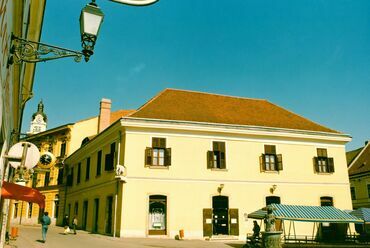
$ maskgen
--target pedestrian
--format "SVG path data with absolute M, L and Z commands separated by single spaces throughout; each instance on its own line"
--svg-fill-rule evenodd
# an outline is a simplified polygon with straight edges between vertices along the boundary
M 77 234 L 76 231 L 77 226 L 78 222 L 76 214 L 73 219 L 72 223 L 74 234 L 75 236 Z
M 69 233 L 70 229 L 69 231 L 69 219 L 68 215 L 65 215 L 65 217 L 63 219 L 64 233 L 65 235 Z
M 49 216 L 48 217 L 48 212 L 44 212 L 44 213 L 42 217 L 40 223 L 41 221 L 42 229 L 42 242 L 45 243 L 46 241 L 46 236 L 48 229 L 49 224 L 50 226 L 51 220 Z
M 252 244 L 254 244 L 258 241 L 260 234 L 260 227 L 257 222 L 257 221 L 254 220 L 253 223 L 254 227 L 253 225 L 253 234 L 251 238 L 250 239 Z

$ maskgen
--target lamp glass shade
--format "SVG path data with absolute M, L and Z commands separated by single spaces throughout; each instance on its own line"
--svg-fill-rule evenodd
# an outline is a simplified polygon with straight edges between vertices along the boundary
M 81 35 L 83 34 L 87 34 L 91 35 L 96 36 L 98 35 L 101 24 L 103 21 L 104 15 L 103 13 L 98 6 L 94 6 L 90 4 L 88 4 L 82 9 L 80 19 L 80 29 Z

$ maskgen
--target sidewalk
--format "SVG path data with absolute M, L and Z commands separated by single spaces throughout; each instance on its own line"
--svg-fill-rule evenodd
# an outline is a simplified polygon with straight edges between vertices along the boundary
M 20 226 L 19 231 L 19 237 L 15 240 L 11 240 L 9 245 L 4 246 L 7 248 L 82 248 L 99 248 L 103 247 L 116 248 L 154 248 L 215 248 L 239 248 L 243 246 L 243 242 L 238 241 L 234 242 L 222 241 L 224 242 L 217 242 L 198 240 L 182 240 L 180 241 L 172 239 L 162 238 L 118 238 L 96 234 L 91 234 L 88 232 L 79 230 L 76 235 L 71 234 L 65 235 L 63 233 L 63 228 L 53 226 L 49 228 L 46 243 L 41 243 L 41 226 Z

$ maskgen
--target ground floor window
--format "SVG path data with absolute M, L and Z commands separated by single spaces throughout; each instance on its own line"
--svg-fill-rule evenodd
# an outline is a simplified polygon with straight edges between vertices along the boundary
M 167 197 L 163 195 L 153 195 L 149 197 L 149 235 L 165 235 L 166 233 L 166 224 L 167 202 Z

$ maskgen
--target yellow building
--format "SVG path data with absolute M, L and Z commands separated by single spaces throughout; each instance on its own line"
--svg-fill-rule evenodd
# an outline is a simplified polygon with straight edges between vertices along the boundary
M 44 169 L 45 165 L 40 161 L 38 166 L 33 169 L 33 175 L 28 174 L 29 178 L 28 186 L 39 190 L 46 197 L 45 202 L 45 211 L 49 212 L 53 225 L 57 222 L 58 215 L 63 216 L 60 212 L 60 202 L 64 201 L 64 195 L 60 193 L 60 189 L 64 187 L 62 184 L 64 169 L 64 159 L 70 154 L 79 148 L 93 136 L 104 129 L 108 125 L 121 117 L 131 113 L 131 111 L 122 110 L 116 111 L 111 113 L 111 101 L 107 99 L 103 99 L 100 104 L 100 111 L 99 116 L 60 126 L 52 129 L 46 130 L 47 121 L 46 116 L 43 112 L 43 107 L 42 102 L 39 103 L 37 112 L 33 114 L 31 122 L 29 136 L 23 139 L 36 145 L 39 149 L 41 154 L 49 154 L 57 159 L 51 163 L 52 167 Z M 11 215 L 11 224 L 37 224 L 40 212 L 37 204 L 20 201 L 14 201 Z
M 35 41 L 39 41 L 42 27 L 45 5 L 46 0 L 31 0 L 27 1 L 19 0 L 1 0 L 0 3 L 0 100 L 0 175 L 0 189 L 2 184 L 3 180 L 7 180 L 9 175 L 9 167 L 4 155 L 7 153 L 11 146 L 15 144 L 18 140 L 22 124 L 23 111 L 27 102 L 32 96 L 35 68 L 34 64 L 21 63 L 12 65 L 7 62 L 12 59 L 10 51 L 13 44 L 11 38 L 13 34 L 21 38 Z M 0 207 L 1 212 L 0 219 L 1 224 L 0 247 L 3 247 L 5 238 L 6 228 L 6 221 L 8 214 L 9 200 L 4 200 Z
M 354 209 L 361 208 L 370 208 L 370 146 L 369 141 L 365 142 L 365 146 L 347 153 L 348 168 L 349 174 L 351 195 L 352 199 L 353 207 Z
M 79 227 L 88 231 L 123 237 L 143 237 L 155 235 L 173 237 L 183 230 L 186 238 L 199 238 L 222 235 L 243 239 L 246 233 L 252 231 L 252 220 L 246 220 L 244 216 L 270 203 L 296 204 L 313 206 L 332 205 L 341 209 L 351 209 L 351 202 L 344 144 L 351 140 L 349 136 L 320 125 L 264 100 L 252 99 L 180 90 L 166 89 L 145 104 L 132 114 L 117 121 L 67 158 L 65 164 L 68 170 L 65 180 L 66 203 L 64 213 L 70 216 L 77 215 Z M 312 224 L 296 223 L 297 234 L 312 234 Z

